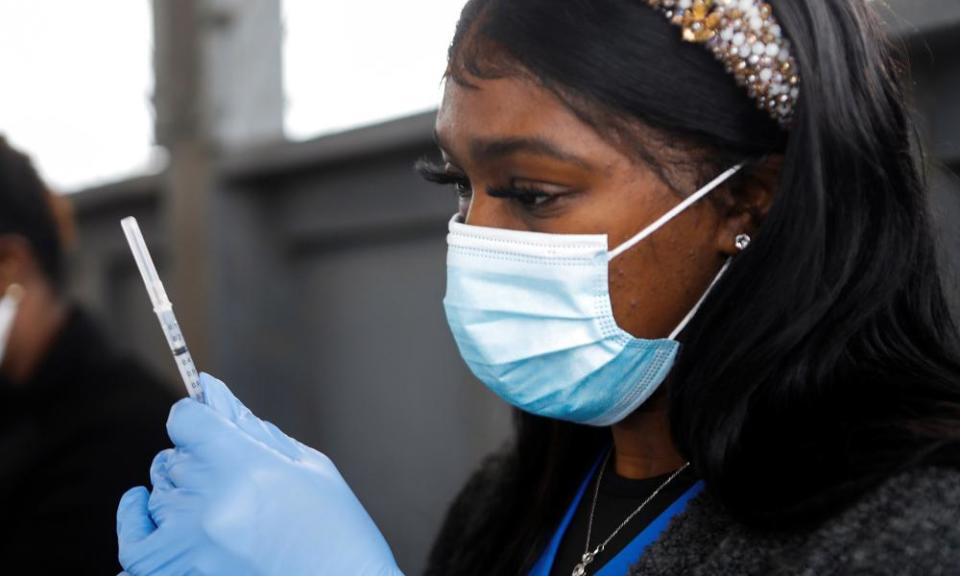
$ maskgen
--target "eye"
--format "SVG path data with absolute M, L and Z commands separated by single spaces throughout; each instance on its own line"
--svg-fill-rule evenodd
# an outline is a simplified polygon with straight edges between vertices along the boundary
M 512 203 L 520 209 L 533 215 L 544 216 L 551 212 L 552 206 L 562 199 L 577 194 L 577 190 L 569 187 L 546 183 L 538 184 L 528 180 L 512 180 L 508 185 L 500 187 L 488 187 L 486 193 L 489 197 L 505 199 Z M 471 203 L 474 193 L 472 184 L 466 175 L 448 163 L 444 164 L 421 159 L 414 168 L 424 179 L 432 183 L 452 186 L 458 199 L 460 212 L 465 213 Z
M 472 187 L 468 178 L 464 175 L 453 171 L 451 167 L 424 160 L 422 160 L 415 165 L 416 172 L 427 181 L 432 183 L 444 185 L 452 185 L 457 196 L 461 200 L 472 198 Z
M 471 197 L 473 193 L 471 185 L 468 179 L 461 177 L 452 182 L 453 187 L 458 197 L 462 199 L 467 199 Z
M 548 205 L 557 199 L 562 194 L 554 194 L 545 192 L 538 188 L 531 186 L 509 186 L 500 188 L 492 188 L 487 191 L 488 195 L 492 197 L 509 199 L 514 201 L 526 209 L 533 209 L 542 208 Z

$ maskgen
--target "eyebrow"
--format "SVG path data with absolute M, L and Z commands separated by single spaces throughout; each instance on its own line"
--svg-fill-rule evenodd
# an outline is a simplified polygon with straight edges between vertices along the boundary
M 585 159 L 569 152 L 562 150 L 549 141 L 536 137 L 508 137 L 510 138 L 478 139 L 470 142 L 470 151 L 473 158 L 479 161 L 490 161 L 504 158 L 519 153 L 525 153 L 548 157 L 560 161 L 577 165 L 587 169 L 593 169 L 592 165 Z M 449 154 L 448 150 L 444 145 L 439 135 L 435 130 L 433 139 L 441 149 Z

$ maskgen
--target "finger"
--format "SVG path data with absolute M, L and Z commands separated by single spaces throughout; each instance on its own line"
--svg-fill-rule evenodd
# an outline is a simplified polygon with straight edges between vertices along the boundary
M 157 454 L 153 460 L 150 469 L 150 475 L 151 483 L 154 489 L 169 489 L 175 487 L 167 469 L 167 460 L 174 451 L 173 449 L 165 449 Z
M 236 425 L 255 440 L 291 459 L 295 460 L 299 458 L 299 443 L 289 437 L 271 423 L 260 419 L 251 413 L 249 413 L 240 417 Z
M 165 460 L 165 473 L 171 487 L 166 490 L 180 490 L 191 491 L 198 494 L 209 494 L 211 490 L 244 469 L 247 462 L 258 457 L 268 449 L 255 441 L 245 437 L 241 443 L 237 443 L 219 451 L 210 450 L 209 445 L 199 452 L 184 448 L 179 448 L 169 453 Z M 234 428 L 234 434 L 243 436 L 242 432 Z
M 208 406 L 185 397 L 173 405 L 167 420 L 167 433 L 176 447 L 199 454 L 215 455 L 231 451 L 238 444 L 249 444 L 249 437 L 240 431 L 238 427 Z
M 166 490 L 155 490 L 150 494 L 148 502 L 148 510 L 158 529 L 163 527 L 175 519 L 197 518 L 202 504 L 195 493 L 180 489 L 168 489 Z
M 205 403 L 230 421 L 235 422 L 245 413 L 250 412 L 236 397 L 222 381 L 206 373 L 201 373 L 200 378 L 200 385 L 203 391 Z
M 209 466 L 205 466 L 197 457 L 188 452 L 181 450 L 175 450 L 166 457 L 164 462 L 165 472 L 172 486 L 185 489 L 202 488 L 209 480 L 205 478 L 205 473 L 210 471 Z
M 139 542 L 151 534 L 156 530 L 156 526 L 149 514 L 148 507 L 149 494 L 146 488 L 142 486 L 138 486 L 127 491 L 122 497 L 118 506 L 117 515 L 117 527 L 118 543 L 121 550 L 126 546 Z
M 253 438 L 295 460 L 299 452 L 297 443 L 284 434 L 275 426 L 261 419 L 254 414 L 241 402 L 235 396 L 223 382 L 203 372 L 200 378 L 200 383 L 203 390 L 206 404 L 214 410 L 232 422 Z
M 277 427 L 269 421 L 260 420 L 259 422 L 261 429 L 262 442 L 294 460 L 299 460 L 302 455 L 302 449 L 300 443 L 284 433 Z

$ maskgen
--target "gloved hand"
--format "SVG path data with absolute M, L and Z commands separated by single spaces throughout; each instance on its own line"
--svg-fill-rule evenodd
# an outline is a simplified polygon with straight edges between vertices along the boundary
M 173 406 L 166 427 L 176 448 L 160 452 L 151 467 L 152 494 L 142 486 L 129 490 L 120 501 L 117 516 L 120 561 L 129 576 L 287 576 L 344 575 L 391 576 L 401 575 L 386 541 L 330 460 L 324 455 L 288 437 L 270 423 L 260 420 L 238 401 L 223 383 L 204 374 L 201 381 L 207 405 L 185 398 Z

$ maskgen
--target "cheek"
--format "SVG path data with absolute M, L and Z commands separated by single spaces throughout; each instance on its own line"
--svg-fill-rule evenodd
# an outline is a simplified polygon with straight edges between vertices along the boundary
M 673 237 L 659 232 L 610 263 L 609 272 L 610 295 L 615 319 L 621 328 L 638 338 L 653 339 L 666 338 L 695 304 L 711 281 L 719 266 L 717 256 L 703 236 L 691 234 Z
M 650 339 L 665 337 L 668 333 L 672 307 L 671 288 L 677 283 L 676 272 L 669 251 L 659 244 L 649 243 L 631 249 L 610 263 L 609 272 L 610 296 L 615 319 L 621 328 L 636 337 Z

